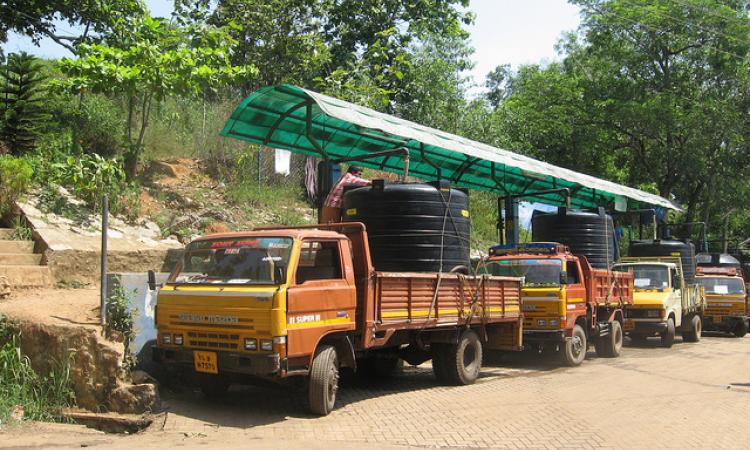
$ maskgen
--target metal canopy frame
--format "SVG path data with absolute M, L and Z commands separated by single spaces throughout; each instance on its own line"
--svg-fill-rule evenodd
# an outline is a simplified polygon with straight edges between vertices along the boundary
M 407 148 L 409 155 L 409 175 L 428 180 L 446 179 L 458 187 L 493 192 L 501 196 L 527 197 L 546 204 L 563 206 L 568 202 L 573 208 L 592 208 L 602 206 L 611 210 L 618 204 L 629 209 L 660 207 L 680 211 L 679 207 L 663 197 L 570 170 L 411 122 L 292 85 L 283 84 L 267 87 L 254 92 L 241 102 L 225 125 L 221 135 L 259 144 L 319 157 L 325 160 L 351 160 L 398 147 Z M 403 175 L 404 166 L 399 159 L 385 155 L 361 160 L 363 166 Z M 564 188 L 570 193 L 569 200 L 559 194 Z

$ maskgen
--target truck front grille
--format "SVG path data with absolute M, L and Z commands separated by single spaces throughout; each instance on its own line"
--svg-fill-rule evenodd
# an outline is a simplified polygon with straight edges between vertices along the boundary
M 239 348 L 239 335 L 233 334 L 207 333 L 197 332 L 188 332 L 188 342 L 191 347 L 200 347 L 216 349 L 220 349 L 235 350 Z

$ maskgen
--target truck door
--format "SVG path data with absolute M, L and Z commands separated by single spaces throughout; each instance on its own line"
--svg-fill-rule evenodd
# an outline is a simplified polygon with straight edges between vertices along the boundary
M 572 327 L 577 317 L 585 316 L 586 312 L 586 302 L 587 298 L 583 276 L 578 259 L 570 259 L 566 261 L 566 267 L 567 281 L 565 286 L 566 296 L 566 300 L 565 304 L 566 310 L 561 312 L 561 316 L 566 316 L 569 327 Z
M 349 330 L 354 329 L 356 298 L 350 250 L 348 242 L 334 239 L 307 239 L 302 241 L 300 256 L 292 285 L 288 290 L 287 301 L 287 349 L 289 357 L 311 355 L 321 336 L 333 330 Z

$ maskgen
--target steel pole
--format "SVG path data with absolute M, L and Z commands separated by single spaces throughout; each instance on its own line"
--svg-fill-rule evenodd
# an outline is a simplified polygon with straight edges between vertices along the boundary
M 106 316 L 107 284 L 107 247 L 108 225 L 108 196 L 104 195 L 102 200 L 101 245 L 101 289 L 100 322 L 103 327 L 106 323 Z

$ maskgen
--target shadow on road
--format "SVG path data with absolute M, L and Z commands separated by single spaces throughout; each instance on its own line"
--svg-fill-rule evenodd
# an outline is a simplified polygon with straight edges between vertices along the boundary
M 288 419 L 319 419 L 308 413 L 306 388 L 303 383 L 290 386 L 281 386 L 268 384 L 256 385 L 233 385 L 227 394 L 214 398 L 208 398 L 197 388 L 164 389 L 162 395 L 169 413 L 200 421 L 206 426 L 247 428 L 281 422 Z M 335 406 L 339 409 L 349 404 L 369 399 L 429 389 L 451 389 L 459 387 L 441 385 L 435 379 L 431 366 L 427 363 L 416 367 L 406 366 L 401 374 L 388 378 L 374 379 L 343 372 Z M 485 365 L 480 376 L 480 383 L 538 372 L 542 373 L 559 368 L 554 360 L 536 355 L 500 354 L 492 353 L 485 356 Z

